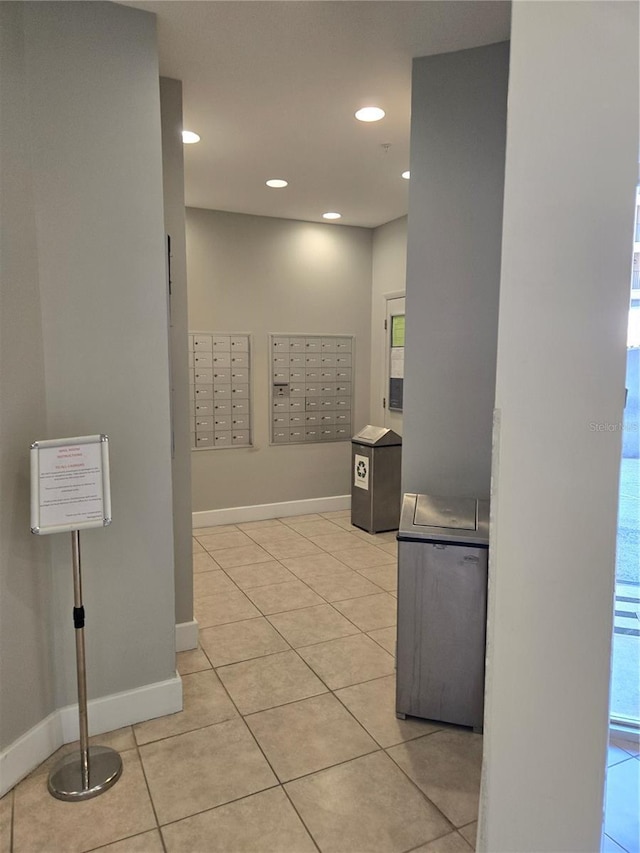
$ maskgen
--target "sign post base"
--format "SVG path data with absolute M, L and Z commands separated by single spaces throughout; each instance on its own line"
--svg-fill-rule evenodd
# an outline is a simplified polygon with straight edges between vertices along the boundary
M 114 750 L 107 747 L 97 746 L 90 746 L 88 750 L 88 785 L 83 784 L 83 769 L 82 752 L 75 752 L 64 757 L 54 768 L 49 775 L 48 784 L 49 792 L 57 799 L 68 801 L 76 801 L 89 799 L 98 795 L 109 789 L 115 783 L 122 773 L 122 761 L 120 755 Z

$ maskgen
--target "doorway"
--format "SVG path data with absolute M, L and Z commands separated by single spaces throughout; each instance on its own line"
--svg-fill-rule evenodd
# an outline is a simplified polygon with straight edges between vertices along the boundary
M 622 451 L 620 479 L 616 561 L 616 582 L 611 697 L 611 721 L 636 728 L 640 726 L 640 595 L 640 434 L 639 411 L 640 381 L 639 371 L 640 349 L 640 188 L 636 196 L 636 206 L 627 345 L 626 398 L 622 427 Z

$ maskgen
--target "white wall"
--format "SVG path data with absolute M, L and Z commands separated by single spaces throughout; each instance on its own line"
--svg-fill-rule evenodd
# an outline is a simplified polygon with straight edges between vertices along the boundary
M 620 423 L 624 397 L 626 323 L 638 147 L 638 5 L 629 3 L 515 2 L 513 11 L 496 402 L 498 421 L 493 471 L 487 697 L 485 721 L 485 753 L 479 850 L 488 851 L 599 851 L 607 736 L 620 432 L 592 431 L 591 423 Z
M 160 96 L 161 104 L 164 212 L 165 231 L 171 238 L 170 352 L 172 432 L 173 436 L 172 487 L 175 581 L 175 621 L 179 624 L 190 622 L 193 618 L 193 590 L 190 441 L 188 357 L 187 336 L 188 324 L 184 184 L 184 164 L 182 134 L 182 85 L 180 81 L 160 77 Z
M 3 396 L 2 479 L 12 493 L 3 495 L 3 556 L 1 597 L 16 612 L 3 623 L 3 744 L 30 728 L 50 710 L 76 701 L 76 692 L 69 535 L 61 534 L 36 543 L 30 533 L 27 494 L 29 445 L 33 440 L 106 432 L 110 437 L 113 526 L 82 533 L 89 700 L 162 682 L 174 678 L 174 612 L 168 352 L 159 95 L 154 17 L 149 14 L 108 3 L 2 3 L 14 39 L 3 59 L 2 95 L 15 128 L 3 113 L 3 190 L 9 187 L 10 218 L 3 213 L 3 235 L 10 239 L 10 263 L 2 265 L 3 315 L 3 371 L 9 364 L 8 397 Z M 47 577 L 47 544 L 52 550 L 52 575 Z
M 0 262 L 0 594 L 0 752 L 25 731 L 36 724 L 54 710 L 53 662 L 51 652 L 51 573 L 49 540 L 30 534 L 29 442 L 46 434 L 45 387 L 34 200 L 27 139 L 29 126 L 22 26 L 23 5 L 19 3 L 1 3 L 0 14 Z
M 372 263 L 372 304 L 371 308 L 372 328 L 371 351 L 371 395 L 370 399 L 371 423 L 382 426 L 385 422 L 385 414 L 382 399 L 389 396 L 386 385 L 387 373 L 384 323 L 386 308 L 385 296 L 390 294 L 401 295 L 405 293 L 406 279 L 407 222 L 406 215 L 381 226 L 373 230 Z M 396 431 L 402 432 L 395 427 Z
M 268 333 L 352 334 L 356 335 L 355 372 L 356 398 L 353 431 L 363 428 L 369 417 L 369 368 L 371 325 L 371 230 L 197 209 L 187 209 L 187 243 L 189 294 L 189 325 L 191 329 L 253 333 L 254 354 L 253 379 L 254 448 L 193 452 L 192 457 L 193 511 L 197 511 L 350 494 L 350 444 L 346 442 L 269 447 L 269 374 Z
M 405 395 L 403 445 L 403 491 L 450 495 L 488 497 L 490 486 L 492 409 L 494 398 L 508 66 L 508 42 L 414 60 L 412 83 L 411 181 L 409 204 L 406 304 Z

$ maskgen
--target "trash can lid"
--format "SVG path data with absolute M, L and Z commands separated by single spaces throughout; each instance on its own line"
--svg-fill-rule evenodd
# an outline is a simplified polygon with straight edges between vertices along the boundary
M 377 446 L 402 445 L 402 437 L 391 429 L 367 425 L 351 439 L 353 443 L 370 446 Z
M 414 520 L 414 525 L 474 531 L 477 529 L 477 500 L 468 498 L 452 498 L 422 495 L 418 495 L 415 503 Z
M 487 546 L 489 539 L 489 501 L 472 498 L 458 498 L 411 494 L 404 494 L 398 539 L 420 540 L 471 545 Z

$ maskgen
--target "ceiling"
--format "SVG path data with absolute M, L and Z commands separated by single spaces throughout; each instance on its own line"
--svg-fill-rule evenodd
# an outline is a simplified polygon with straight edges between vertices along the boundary
M 185 193 L 188 206 L 321 222 L 323 211 L 340 211 L 340 224 L 374 227 L 407 213 L 408 183 L 400 174 L 409 167 L 411 58 L 494 43 L 509 38 L 510 2 L 387 0 L 286 0 L 277 3 L 271 0 L 153 0 L 125 4 L 157 14 L 161 74 L 183 81 L 184 127 L 201 135 L 200 143 L 185 146 Z M 372 104 L 383 107 L 387 115 L 381 122 L 366 124 L 354 119 L 355 109 Z M 290 185 L 282 190 L 265 187 L 268 178 L 285 178 Z

